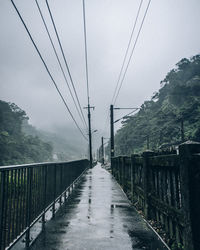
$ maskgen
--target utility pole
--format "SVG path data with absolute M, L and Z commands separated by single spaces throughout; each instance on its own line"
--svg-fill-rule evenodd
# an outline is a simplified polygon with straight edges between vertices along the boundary
M 97 156 L 97 161 L 99 161 L 99 151 L 97 147 L 97 154 L 96 152 Z
M 115 153 L 114 146 L 114 123 L 115 123 L 121 120 L 122 118 L 123 120 L 126 116 L 131 114 L 136 111 L 140 109 L 141 108 L 114 108 L 114 106 L 112 105 L 110 105 L 110 147 L 111 151 L 110 156 L 111 158 L 114 157 Z M 115 121 L 114 120 L 114 109 L 117 110 L 123 110 L 121 109 L 126 110 L 134 110 L 132 111 L 125 116 L 124 116 L 121 118 Z
M 110 156 L 112 161 L 112 157 L 114 157 L 114 111 L 113 113 L 114 108 L 113 105 L 110 105 L 110 143 L 111 151 Z
M 93 162 L 92 157 L 92 140 L 91 125 L 91 115 L 90 110 L 90 106 L 88 103 L 88 118 L 89 132 L 89 154 L 90 164 L 90 168 L 92 168 L 92 160 Z
M 87 108 L 88 110 L 88 128 L 89 132 L 88 130 L 89 134 L 88 132 L 89 138 L 89 154 L 90 168 L 92 168 L 93 159 L 92 158 L 92 140 L 91 125 L 91 114 L 90 109 L 93 109 L 94 111 L 94 107 L 91 107 L 89 103 L 88 101 L 88 106 L 84 108 Z
M 102 164 L 104 164 L 104 137 L 101 138 L 102 146 Z

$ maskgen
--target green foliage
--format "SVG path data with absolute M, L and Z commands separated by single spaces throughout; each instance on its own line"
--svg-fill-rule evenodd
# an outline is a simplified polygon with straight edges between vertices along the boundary
M 149 136 L 150 144 L 150 149 L 157 149 L 162 145 L 166 145 L 179 143 L 182 141 L 181 132 L 181 123 L 183 120 L 184 130 L 184 140 L 191 140 L 200 141 L 200 55 L 196 55 L 190 59 L 185 58 L 176 64 L 176 68 L 170 71 L 161 83 L 161 89 L 155 94 L 150 101 L 145 101 L 138 113 L 133 116 L 126 119 L 123 123 L 122 128 L 117 131 L 115 138 L 115 146 L 116 155 L 123 154 L 137 153 L 147 149 L 147 136 Z
M 184 246 L 180 243 L 178 243 L 174 242 L 171 247 L 171 250 L 183 250 L 184 248 Z
M 22 131 L 22 125 L 23 121 L 27 121 L 28 119 L 25 112 L 16 105 L 12 103 L 8 103 L 0 100 L 0 165 L 7 165 L 22 164 L 34 162 L 40 162 L 52 160 L 52 147 L 49 143 L 44 142 L 37 137 L 31 136 L 26 136 Z

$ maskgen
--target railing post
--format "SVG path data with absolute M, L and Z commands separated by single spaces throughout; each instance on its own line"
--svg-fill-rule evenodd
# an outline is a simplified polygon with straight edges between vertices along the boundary
M 56 172 L 56 167 L 57 167 L 55 163 L 54 168 L 54 179 L 53 192 L 54 192 L 53 197 L 54 197 L 53 200 L 54 198 L 52 209 L 52 216 L 54 219 L 55 215 L 55 207 L 56 193 L 56 177 L 57 179 Z
M 122 185 L 122 167 L 121 160 L 121 156 L 119 156 L 118 161 L 119 166 L 118 164 L 119 170 L 119 184 Z
M 200 214 L 199 216 L 200 208 L 199 196 L 200 194 L 200 163 L 192 155 L 200 152 L 200 143 L 197 143 L 189 141 L 189 142 L 184 143 L 179 146 L 180 162 L 180 173 L 182 208 L 184 213 L 185 227 L 183 238 L 184 248 L 186 250 L 196 250 L 200 249 Z
M 45 218 L 46 206 L 46 202 L 47 186 L 47 166 L 44 166 L 43 169 L 43 176 L 44 178 L 43 182 L 44 180 L 43 186 L 43 190 L 44 188 L 43 193 L 43 208 L 42 223 L 42 231 L 46 230 L 45 229 Z
M 127 191 L 127 180 L 128 182 L 127 177 L 128 172 L 127 174 L 128 169 L 126 165 L 126 161 L 127 157 L 125 156 L 122 157 L 122 162 L 123 176 L 123 186 L 122 184 L 124 192 L 126 193 Z
M 122 157 L 124 156 L 120 157 L 121 167 L 121 185 L 124 191 L 125 181 L 125 174 L 124 161 L 124 157 Z
M 135 182 L 135 159 L 136 155 L 134 154 L 132 155 L 131 156 L 131 201 L 134 202 L 134 196 Z
M 4 249 L 3 248 L 2 244 L 3 242 L 3 238 L 4 226 L 3 228 L 4 222 L 3 224 L 4 220 L 4 211 L 5 195 L 5 173 L 3 170 L 1 173 L 1 188 L 0 193 L 1 191 L 0 196 L 1 199 L 0 204 L 0 250 Z
M 27 218 L 26 225 L 27 229 L 26 236 L 26 249 L 28 249 L 30 245 L 30 232 L 31 216 L 32 199 L 32 182 L 33 172 L 33 168 L 29 168 L 28 170 L 27 183 L 27 198 L 26 196 L 27 202 L 27 213 L 26 211 Z
M 63 166 L 61 164 L 60 169 L 60 194 L 61 194 L 63 190 L 62 189 L 62 184 L 63 186 L 62 179 L 63 172 L 62 169 L 63 171 Z M 61 207 L 62 204 L 62 196 L 60 196 L 59 203 Z
M 150 202 L 149 198 L 151 193 L 151 187 L 150 178 L 149 173 L 150 175 L 149 162 L 149 157 L 153 155 L 153 152 L 148 150 L 148 151 L 143 152 L 142 157 L 143 155 L 143 173 L 144 191 L 144 212 L 146 219 L 150 219 Z

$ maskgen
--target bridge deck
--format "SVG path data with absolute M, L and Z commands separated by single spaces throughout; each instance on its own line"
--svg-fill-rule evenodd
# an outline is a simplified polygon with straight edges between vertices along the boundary
M 86 178 L 76 190 L 66 205 L 61 208 L 56 215 L 56 218 L 47 223 L 46 228 L 46 233 L 40 236 L 33 246 L 34 250 L 99 250 L 111 250 L 148 249 L 154 250 L 167 249 L 162 243 L 155 233 L 151 230 L 141 218 L 130 204 L 118 185 L 112 178 L 112 176 L 98 164 L 96 167 L 88 171 L 84 178 Z

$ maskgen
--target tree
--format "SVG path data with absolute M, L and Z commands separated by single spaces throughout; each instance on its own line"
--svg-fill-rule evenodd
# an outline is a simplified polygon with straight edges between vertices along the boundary
M 124 154 L 143 151 L 147 145 L 147 136 L 149 136 L 150 142 L 150 147 L 153 149 L 158 149 L 161 145 L 166 144 L 181 143 L 181 124 L 184 124 L 184 133 L 185 139 L 200 141 L 200 55 L 196 55 L 189 59 L 184 58 L 177 63 L 175 68 L 168 73 L 163 81 L 161 81 L 161 87 L 159 91 L 153 95 L 152 99 L 144 102 L 141 106 L 140 111 L 130 118 L 126 119 L 123 123 L 122 128 L 118 130 L 115 137 L 116 149 L 116 154 Z
M 26 136 L 22 131 L 22 123 L 28 120 L 27 114 L 14 103 L 8 103 L 0 100 L 0 165 L 22 164 L 26 163 L 47 161 L 52 160 L 52 146 L 49 144 L 44 142 L 37 137 L 31 136 Z

